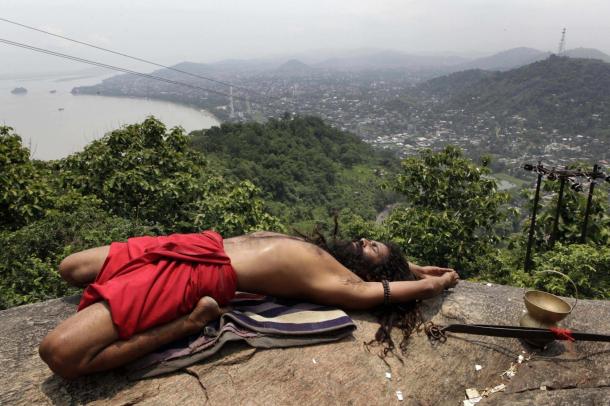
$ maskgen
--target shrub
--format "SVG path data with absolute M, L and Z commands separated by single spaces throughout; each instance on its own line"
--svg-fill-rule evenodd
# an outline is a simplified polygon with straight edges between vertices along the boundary
M 96 207 L 81 207 L 73 212 L 52 212 L 45 218 L 32 223 L 14 232 L 5 232 L 0 235 L 0 291 L 0 309 L 62 296 L 78 291 L 68 286 L 59 276 L 57 269 L 60 261 L 71 253 L 94 247 L 106 245 L 113 241 L 122 241 L 133 235 L 155 234 L 155 229 L 136 225 L 127 220 L 111 215 Z
M 437 153 L 430 150 L 421 152 L 419 157 L 406 158 L 402 163 L 402 171 L 390 186 L 398 192 L 404 195 L 407 203 L 394 209 L 384 223 L 390 237 L 402 246 L 408 254 L 420 259 L 422 262 L 454 267 L 463 271 L 463 276 L 474 276 L 482 271 L 476 264 L 486 263 L 483 258 L 496 255 L 494 247 L 502 234 L 504 224 L 509 212 L 505 205 L 509 199 L 508 194 L 498 191 L 495 180 L 488 176 L 489 170 L 485 167 L 479 167 L 464 156 L 460 149 L 453 147 L 448 147 Z

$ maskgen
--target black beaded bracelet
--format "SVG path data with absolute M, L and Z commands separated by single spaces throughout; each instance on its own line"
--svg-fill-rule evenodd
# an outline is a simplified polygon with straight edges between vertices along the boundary
M 382 280 L 382 283 L 384 291 L 384 303 L 383 301 L 384 306 L 388 306 L 390 303 L 390 288 L 388 280 L 384 280 L 386 279 Z

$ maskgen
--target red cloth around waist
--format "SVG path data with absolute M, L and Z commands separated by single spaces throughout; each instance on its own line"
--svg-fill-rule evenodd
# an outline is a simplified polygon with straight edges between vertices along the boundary
M 197 234 L 174 234 L 167 236 L 130 238 L 127 243 L 112 243 L 108 256 L 94 283 L 85 288 L 78 309 L 79 311 L 97 301 L 104 300 L 108 302 L 113 321 L 117 328 L 121 339 L 127 339 L 137 332 L 149 329 L 154 326 L 167 323 L 183 315 L 190 313 L 202 296 L 211 296 L 222 306 L 227 304 L 235 295 L 237 277 L 224 250 L 222 238 L 218 233 L 210 231 Z

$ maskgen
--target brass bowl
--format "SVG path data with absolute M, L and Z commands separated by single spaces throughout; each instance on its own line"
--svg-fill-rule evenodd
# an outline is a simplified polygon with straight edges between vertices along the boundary
M 533 328 L 537 328 L 548 329 L 558 327 L 557 323 L 549 322 L 542 322 L 534 318 L 528 313 L 524 313 L 518 322 L 521 327 Z
M 529 313 L 525 313 L 520 319 L 519 323 L 521 327 L 534 328 L 542 328 L 547 329 L 557 327 L 557 323 L 548 323 L 542 322 L 533 318 Z M 547 340 L 541 339 L 533 340 L 535 339 L 523 338 L 527 343 L 535 347 L 543 348 L 555 340 L 551 338 Z
M 543 323 L 556 323 L 564 319 L 572 310 L 572 306 L 568 303 L 559 297 L 549 293 L 540 291 L 527 291 L 524 296 L 524 302 L 530 316 L 535 319 Z

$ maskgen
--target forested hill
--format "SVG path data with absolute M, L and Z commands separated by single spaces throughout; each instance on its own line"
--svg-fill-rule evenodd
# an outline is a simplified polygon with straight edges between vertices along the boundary
M 547 59 L 516 69 L 505 72 L 497 72 L 487 75 L 481 73 L 465 72 L 431 80 L 425 85 L 431 89 L 440 89 L 439 84 L 445 85 L 450 90 L 445 93 L 445 100 L 440 106 L 444 109 L 463 109 L 465 114 L 475 115 L 487 113 L 495 116 L 500 123 L 504 120 L 516 115 L 526 119 L 531 126 L 570 132 L 583 132 L 607 129 L 610 125 L 610 64 L 598 60 L 561 57 L 553 55 Z M 478 75 L 482 76 L 479 80 L 471 80 Z M 454 94 L 451 90 L 457 90 Z
M 421 84 L 417 89 L 425 96 L 438 98 L 445 101 L 462 94 L 470 89 L 483 79 L 487 78 L 496 74 L 495 72 L 479 69 L 471 69 L 463 71 L 457 72 L 444 76 L 432 79 Z
M 349 207 L 365 217 L 371 218 L 388 203 L 388 197 L 378 191 L 385 169 L 397 164 L 397 159 L 374 149 L 352 134 L 335 129 L 316 117 L 286 117 L 278 120 L 273 119 L 264 124 L 254 122 L 227 124 L 192 133 L 192 145 L 224 169 L 225 173 L 241 180 L 250 180 L 262 188 L 274 214 L 297 221 L 319 217 L 327 217 L 332 210 Z

